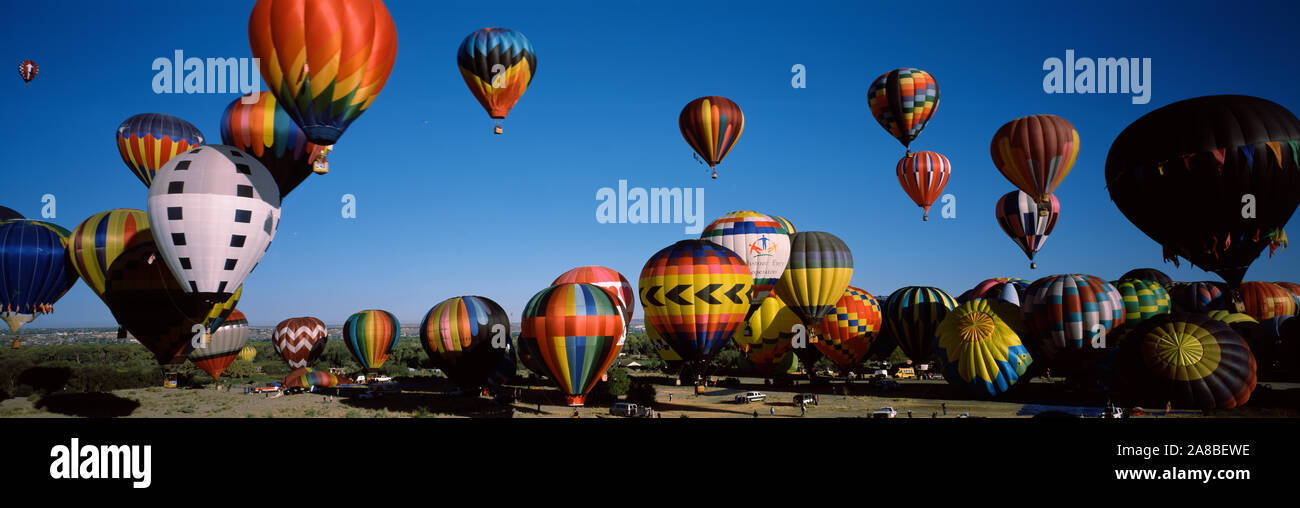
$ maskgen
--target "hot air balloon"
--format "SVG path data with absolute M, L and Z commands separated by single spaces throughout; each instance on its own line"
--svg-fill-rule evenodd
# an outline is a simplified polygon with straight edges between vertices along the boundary
M 146 186 L 150 187 L 157 171 L 174 157 L 205 143 L 205 137 L 195 126 L 177 117 L 158 113 L 145 113 L 131 116 L 118 127 L 115 138 L 118 149 L 124 163 Z
M 1019 306 L 1029 285 L 1028 281 L 1018 278 L 995 277 L 982 281 L 970 290 L 964 293 L 956 299 L 958 304 L 964 303 L 974 299 L 986 299 L 1002 301 Z
M 1203 313 L 1213 310 L 1221 310 L 1226 309 L 1225 302 L 1222 291 L 1215 283 L 1207 281 L 1202 282 L 1180 283 L 1173 283 L 1168 291 L 1173 305 L 1171 310 L 1192 313 Z
M 290 368 L 310 367 L 315 364 L 320 355 L 324 352 L 329 336 L 326 326 L 321 320 L 313 317 L 296 317 L 287 319 L 276 325 L 272 343 L 277 353 Z
M 1169 276 L 1158 270 L 1151 268 L 1140 268 L 1131 270 L 1122 275 L 1119 279 L 1132 279 L 1158 282 L 1164 289 L 1168 290 L 1173 281 Z
M 671 345 L 653 325 L 649 320 L 644 321 L 647 337 L 655 348 L 658 355 L 665 363 L 668 371 L 677 371 L 681 366 L 684 361 L 681 355 L 674 350 Z
M 503 120 L 527 89 L 537 71 L 537 61 L 536 54 L 530 42 L 522 33 L 504 28 L 485 28 L 473 32 L 464 39 L 457 51 L 457 64 L 463 78 L 472 93 L 493 119 Z M 503 133 L 499 120 L 494 131 L 497 135 Z
M 247 345 L 241 349 L 237 356 L 241 359 L 251 362 L 256 358 L 258 351 L 253 345 Z
M 1031 261 L 1031 269 L 1036 269 L 1036 264 L 1033 260 L 1036 253 L 1041 249 L 1056 225 L 1060 211 L 1060 203 L 1055 195 L 1048 196 L 1048 203 L 1041 205 L 1034 202 L 1032 197 L 1021 191 L 1014 191 L 1001 197 L 996 204 L 995 215 L 1000 227 L 1022 250 Z
M 527 342 L 519 340 L 517 336 L 514 341 L 514 350 L 519 363 L 533 373 L 539 376 L 550 376 L 546 366 L 542 363 L 540 353 L 536 348 L 536 341 Z
M 273 178 L 262 164 L 241 151 L 225 145 L 210 145 L 200 147 L 175 157 L 159 170 L 148 197 L 149 222 L 162 258 L 184 291 L 212 304 L 225 301 L 255 267 L 268 249 L 278 226 L 280 211 L 279 191 Z
M 1145 320 L 1160 314 L 1168 313 L 1171 309 L 1171 304 L 1168 292 L 1158 282 L 1133 279 L 1124 279 L 1110 283 L 1121 294 L 1125 315 L 1125 325 L 1135 326 Z
M 1079 135 L 1069 121 L 1054 115 L 1033 115 L 1013 120 L 1003 125 L 993 137 L 990 148 L 992 158 L 995 165 L 1005 178 L 1039 205 L 1038 215 L 1048 215 L 1052 208 L 1049 197 L 1069 173 L 1079 154 Z
M 1289 282 L 1278 281 L 1273 283 L 1285 289 L 1290 292 L 1297 305 L 1297 315 L 1300 315 L 1300 284 L 1297 284 Z
M 853 256 L 846 244 L 836 236 L 823 232 L 801 232 L 791 236 L 791 252 L 789 262 L 774 291 L 801 319 L 810 328 L 817 325 L 829 313 L 833 311 L 852 278 L 853 270 Z
M 975 298 L 952 309 L 938 326 L 938 337 L 935 353 L 943 369 L 944 377 L 950 384 L 961 387 L 980 397 L 994 397 L 1006 392 L 1025 374 L 1033 359 L 1019 337 L 1023 330 L 1018 308 L 1008 303 Z
M 544 289 L 532 297 L 525 308 L 519 340 L 522 350 L 526 348 L 536 354 L 537 358 L 565 395 L 569 406 L 580 406 L 584 404 L 585 397 L 614 362 L 622 348 L 619 339 L 625 331 L 619 304 L 609 292 L 591 284 L 561 284 Z
M 754 279 L 754 288 L 749 297 L 751 308 L 756 307 L 772 290 L 786 268 L 790 253 L 790 237 L 783 226 L 773 218 L 757 212 L 747 211 L 738 211 L 726 214 L 709 224 L 704 230 L 701 237 L 729 249 L 743 257 Z
M 311 142 L 320 145 L 333 145 L 354 120 L 370 106 L 382 89 L 393 67 L 397 50 L 397 37 L 394 23 L 384 3 L 379 0 L 338 0 L 308 3 L 301 0 L 258 0 L 250 15 L 248 26 L 249 41 L 253 56 L 260 59 L 262 77 L 280 105 L 299 126 Z
M 881 75 L 873 82 L 868 91 L 868 102 L 871 113 L 884 129 L 907 149 L 933 116 L 939 102 L 939 90 L 935 78 L 925 71 L 913 68 L 900 68 Z
M 625 327 L 630 324 L 636 303 L 637 295 L 629 282 L 621 273 L 609 268 L 598 266 L 585 266 L 572 269 L 562 274 L 553 281 L 551 285 L 556 285 L 566 283 L 582 283 L 595 285 L 611 292 L 623 308 L 623 312 Z
M 909 153 L 899 160 L 896 169 L 898 179 L 900 184 L 908 195 L 919 207 L 923 208 L 923 221 L 928 221 L 928 212 L 935 201 L 940 198 L 951 173 L 951 162 L 944 156 L 936 152 L 926 151 Z
M 779 374 L 789 373 L 797 363 L 791 347 L 794 326 L 801 324 L 800 318 L 777 296 L 770 295 L 762 301 L 736 333 L 733 338 L 751 364 L 758 373 L 766 377 L 772 377 Z
M 242 293 L 242 286 L 217 306 L 200 301 L 182 290 L 161 259 L 150 230 L 144 230 L 137 233 L 141 238 L 128 247 L 110 264 L 105 276 L 104 300 L 118 323 L 153 354 L 161 366 L 182 364 L 194 348 L 203 343 L 202 336 L 220 325 L 223 320 L 232 313 Z
M 769 215 L 771 218 L 781 224 L 789 235 L 792 235 L 798 232 L 794 225 L 787 219 L 781 216 Z
M 237 356 L 241 355 L 250 334 L 248 323 L 243 313 L 238 310 L 233 310 L 220 326 L 211 332 L 209 341 L 203 342 L 192 350 L 188 357 L 193 364 L 211 375 L 214 381 L 218 381 L 219 377 L 234 360 Z
M 36 76 L 39 70 L 35 62 L 31 60 L 23 60 L 19 66 L 19 75 L 24 80 L 25 84 L 29 84 Z
M 220 127 L 221 142 L 254 157 L 268 169 L 277 184 L 281 198 L 285 197 L 304 180 L 315 171 L 316 163 L 325 159 L 326 147 L 313 144 L 268 91 L 261 91 L 255 103 L 245 103 L 245 96 L 231 102 L 222 113 Z
M 885 306 L 884 327 L 911 360 L 920 363 L 928 361 L 933 354 L 938 334 L 938 326 L 952 309 L 957 306 L 956 300 L 943 290 L 933 287 L 909 286 L 897 290 L 890 295 Z
M 353 357 L 363 369 L 371 370 L 380 368 L 395 349 L 400 334 L 400 324 L 392 313 L 382 310 L 365 310 L 350 315 L 343 328 L 344 342 Z
M 319 387 L 323 388 L 344 385 L 346 381 L 329 372 L 316 370 L 310 367 L 301 367 L 293 371 L 282 380 L 283 386 L 287 388 L 299 388 L 308 389 L 312 387 Z
M 820 323 L 818 340 L 813 345 L 841 371 L 850 371 L 862 365 L 876 338 L 882 322 L 882 316 L 880 306 L 876 298 L 864 290 L 848 286 L 836 304 L 834 310 L 827 314 Z
M 743 132 L 744 116 L 739 106 L 727 98 L 718 96 L 708 96 L 695 99 L 686 105 L 679 116 L 679 128 L 684 138 L 704 163 L 709 165 L 713 171 L 712 178 L 717 179 L 716 166 L 723 160 L 734 146 Z
M 1240 284 L 1240 295 L 1244 304 L 1244 312 L 1254 318 L 1261 321 L 1280 316 L 1290 316 L 1296 314 L 1296 304 L 1294 296 L 1284 287 L 1268 282 L 1251 281 Z
M 753 278 L 743 259 L 731 250 L 706 240 L 682 240 L 655 253 L 645 264 L 639 280 L 639 292 L 646 318 L 684 360 L 702 368 L 741 327 L 749 307 L 748 295 L 752 288 Z
M 1082 372 L 1090 361 L 1115 345 L 1113 340 L 1108 340 L 1107 333 L 1125 322 L 1125 309 L 1121 295 L 1112 285 L 1094 276 L 1081 274 L 1046 276 L 1031 284 L 1021 305 L 1028 333 L 1027 342 L 1036 361 L 1045 362 L 1047 367 L 1064 369 L 1067 373 Z M 1098 355 L 1084 354 L 1091 350 Z
M 0 206 L 0 222 L 12 220 L 20 220 L 24 218 L 23 215 L 14 210 L 4 206 Z
M 76 282 L 77 275 L 67 257 L 66 244 L 70 234 L 66 229 L 51 223 L 36 220 L 20 219 L 0 222 L 0 319 L 4 319 L 14 333 L 41 314 L 52 312 L 53 306 Z M 14 345 L 21 344 L 16 338 Z
M 435 365 L 450 378 L 465 388 L 474 389 L 484 384 L 503 356 L 507 354 L 510 341 L 510 325 L 509 316 L 499 304 L 487 298 L 476 296 L 462 296 L 445 300 L 432 308 L 423 319 L 420 326 L 420 343 Z
M 76 272 L 86 283 L 96 295 L 103 299 L 106 288 L 106 273 L 108 269 L 121 253 L 129 247 L 143 241 L 152 241 L 152 235 L 148 233 L 149 225 L 147 213 L 141 210 L 127 209 L 115 209 L 95 214 L 80 223 L 72 232 L 68 242 L 69 257 Z
M 1106 187 L 1119 210 L 1139 229 L 1163 247 L 1165 260 L 1178 264 L 1180 256 L 1203 270 L 1217 273 L 1228 285 L 1230 303 L 1236 303 L 1235 292 L 1250 266 L 1266 246 L 1272 251 L 1286 242 L 1284 227 L 1300 202 L 1300 120 L 1285 107 L 1256 97 L 1224 95 L 1184 100 L 1152 111 L 1130 124 L 1113 142 L 1106 160 Z
M 1200 409 L 1224 409 L 1237 407 L 1246 403 L 1256 385 L 1256 360 L 1245 340 L 1228 325 L 1202 314 L 1173 313 L 1156 316 L 1146 321 L 1131 333 L 1120 346 L 1120 372 L 1131 403 L 1159 406 L 1168 403 L 1177 408 Z

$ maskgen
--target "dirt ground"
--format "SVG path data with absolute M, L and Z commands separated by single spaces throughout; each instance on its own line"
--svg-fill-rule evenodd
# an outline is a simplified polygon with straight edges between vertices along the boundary
M 407 386 L 379 397 L 364 399 L 357 396 L 364 390 L 344 390 L 339 396 L 314 393 L 274 396 L 243 393 L 242 389 L 164 389 L 159 387 L 92 394 L 55 394 L 43 397 L 14 398 L 0 402 L 0 417 L 265 418 L 375 418 L 394 417 L 569 418 L 576 412 L 582 418 L 611 418 L 608 402 L 574 408 L 566 406 L 557 390 L 547 387 L 520 388 L 520 400 L 512 404 L 496 403 L 486 397 L 454 395 L 446 382 Z M 1063 399 L 1060 386 L 1037 379 L 1010 400 L 968 400 L 956 396 L 945 382 L 933 380 L 901 380 L 897 391 L 880 394 L 863 382 L 847 385 L 842 382 L 813 386 L 803 382 L 795 386 L 776 387 L 764 385 L 761 379 L 742 379 L 739 387 L 707 387 L 703 394 L 695 395 L 693 386 L 677 386 L 659 377 L 655 408 L 659 418 L 754 418 L 800 418 L 801 410 L 793 401 L 795 393 L 816 393 L 820 404 L 807 407 L 806 418 L 843 418 L 870 417 L 873 410 L 886 406 L 894 407 L 898 417 L 927 418 L 951 418 L 966 414 L 972 417 L 1005 418 L 1031 417 L 1046 410 L 1096 416 L 1100 403 Z M 1212 416 L 1297 416 L 1295 409 L 1278 411 L 1267 407 L 1216 414 Z M 1295 399 L 1300 387 L 1274 386 L 1255 393 L 1264 401 L 1286 393 L 1286 400 Z M 765 401 L 738 405 L 734 395 L 756 390 L 768 394 Z M 1166 415 L 1162 408 L 1149 408 L 1161 416 L 1182 417 L 1204 416 L 1201 411 L 1176 411 Z

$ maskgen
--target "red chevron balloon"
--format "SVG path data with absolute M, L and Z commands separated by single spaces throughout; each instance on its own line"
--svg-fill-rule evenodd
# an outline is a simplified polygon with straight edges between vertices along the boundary
M 328 333 L 323 321 L 313 317 L 298 317 L 284 320 L 276 326 L 273 342 L 276 351 L 290 368 L 295 368 L 309 367 L 315 363 L 325 348 L 328 338 Z

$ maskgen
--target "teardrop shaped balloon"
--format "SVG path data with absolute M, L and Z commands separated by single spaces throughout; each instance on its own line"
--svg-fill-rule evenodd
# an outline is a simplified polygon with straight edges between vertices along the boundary
M 709 224 L 701 234 L 701 238 L 727 248 L 743 257 L 754 279 L 754 287 L 749 297 L 750 307 L 756 307 L 772 291 L 785 269 L 790 256 L 790 238 L 784 227 L 770 216 L 751 211 L 739 211 L 726 214 Z
M 657 252 L 646 262 L 640 276 L 638 288 L 646 318 L 687 362 L 706 363 L 731 339 L 743 322 L 750 306 L 748 296 L 753 284 L 753 279 L 743 259 L 734 252 L 707 240 L 682 240 Z
M 493 119 L 504 119 L 527 89 L 537 71 L 537 58 L 531 42 L 522 33 L 504 28 L 484 28 L 471 33 L 462 42 L 457 52 L 457 64 L 463 79 L 471 92 Z M 498 123 L 497 134 L 501 133 Z
M 846 244 L 837 237 L 829 233 L 812 231 L 797 233 L 791 237 L 791 253 L 787 267 L 773 291 L 794 310 L 808 328 L 818 325 L 825 316 L 832 311 L 851 281 L 853 272 L 853 256 Z
M 868 103 L 871 113 L 883 128 L 906 148 L 921 132 L 936 111 L 939 100 L 939 89 L 935 80 L 928 72 L 914 68 L 901 68 L 883 74 L 876 79 L 868 89 Z
M 1063 118 L 1053 115 L 1032 115 L 1013 120 L 1003 125 L 993 137 L 990 147 L 993 162 L 1006 179 L 1040 205 L 1040 215 L 1046 214 L 1049 197 L 1069 173 L 1079 154 L 1079 135 L 1070 122 Z
M 0 318 L 4 319 L 15 334 L 23 324 L 35 319 L 38 315 L 53 312 L 53 305 L 76 283 L 77 275 L 66 253 L 66 244 L 71 232 L 59 226 L 45 221 L 19 219 L 0 223 Z
M 1176 313 L 1160 315 L 1146 321 L 1130 334 L 1120 345 L 1120 374 L 1130 402 L 1150 406 L 1169 404 L 1175 408 L 1198 409 L 1227 409 L 1241 406 L 1248 401 L 1257 381 L 1256 360 L 1245 340 L 1226 324 L 1203 314 Z
M 313 317 L 297 317 L 284 320 L 276 325 L 272 342 L 277 353 L 291 369 L 313 366 L 328 345 L 329 334 L 325 325 L 320 319 Z
M 738 105 L 729 99 L 717 96 L 706 96 L 695 99 L 685 106 L 679 116 L 679 128 L 685 140 L 702 160 L 713 169 L 712 178 L 717 178 L 716 166 L 721 163 L 734 146 L 743 132 L 744 124 L 744 116 Z
M 979 397 L 994 397 L 1006 392 L 1023 377 L 1034 360 L 1019 336 L 1024 331 L 1018 308 L 1008 303 L 975 298 L 952 309 L 939 325 L 935 354 L 942 366 L 945 380 Z
M 616 300 L 609 292 L 591 284 L 560 284 L 542 290 L 531 298 L 524 311 L 519 341 L 537 355 L 539 361 L 564 394 L 570 406 L 584 405 L 585 397 L 617 358 L 622 348 L 619 339 L 624 333 L 622 315 Z
M 352 356 L 363 369 L 378 369 L 383 365 L 395 349 L 400 333 L 400 323 L 392 313 L 382 310 L 364 310 L 351 315 L 345 323 L 343 330 L 344 342 Z
M 201 343 L 191 351 L 188 357 L 193 364 L 211 375 L 214 381 L 218 381 L 220 376 L 241 353 L 250 335 L 250 330 L 245 316 L 238 310 L 233 310 L 220 326 L 211 332 L 209 340 Z
M 932 357 L 937 340 L 939 324 L 945 319 L 950 311 L 957 306 L 956 300 L 946 292 L 936 287 L 908 286 L 897 290 L 890 295 L 885 306 L 884 327 L 897 343 L 909 359 L 917 363 L 927 362 Z
M 25 60 L 19 63 L 19 74 L 26 84 L 31 82 L 35 78 L 39 71 L 39 69 L 35 62 L 31 60 Z
M 1234 291 L 1266 246 L 1272 251 L 1286 242 L 1283 229 L 1300 202 L 1300 119 L 1284 107 L 1264 99 L 1246 96 L 1223 95 L 1187 99 L 1152 111 L 1127 126 L 1110 147 L 1105 166 L 1107 189 L 1116 206 L 1137 228 L 1163 247 L 1164 259 L 1176 263 L 1180 257 L 1207 271 L 1216 272 Z
M 801 324 L 800 318 L 776 295 L 768 295 L 759 305 L 735 334 L 734 340 L 759 374 L 768 377 L 789 372 L 795 363 L 795 356 L 792 349 L 792 340 L 794 336 L 794 327 Z
M 618 271 L 602 266 L 584 266 L 569 270 L 555 279 L 550 285 L 556 285 L 566 283 L 582 283 L 595 285 L 611 292 L 622 307 L 624 318 L 625 326 L 630 325 L 635 307 L 637 296 L 629 281 Z
M 1112 285 L 1094 276 L 1082 274 L 1069 274 L 1044 277 L 1030 285 L 1021 306 L 1028 332 L 1027 341 L 1035 359 L 1053 368 L 1058 368 L 1068 373 L 1074 372 L 1086 365 L 1089 358 L 1098 355 L 1115 346 L 1115 341 L 1106 339 L 1108 333 L 1125 322 L 1125 310 L 1121 295 Z
M 876 339 L 883 319 L 879 303 L 874 296 L 864 290 L 849 285 L 835 305 L 835 309 L 824 317 L 818 329 L 819 337 L 813 345 L 839 369 L 846 372 L 859 368 L 863 363 Z
M 507 353 L 511 330 L 509 316 L 501 306 L 490 299 L 477 296 L 462 296 L 445 300 L 432 308 L 424 317 L 420 326 L 420 341 L 423 348 L 436 366 L 462 387 L 473 389 L 483 386 L 503 356 Z
M 156 172 L 174 157 L 205 143 L 205 137 L 196 127 L 182 119 L 169 115 L 157 113 L 145 113 L 131 116 L 118 127 L 115 138 L 122 160 L 147 188 L 151 187 Z
M 241 349 L 237 356 L 241 359 L 251 362 L 256 358 L 257 354 L 257 349 L 251 345 L 247 345 Z
M 912 152 L 900 159 L 896 167 L 897 176 L 900 184 L 908 195 L 917 205 L 923 209 L 923 220 L 928 220 L 928 213 L 934 202 L 940 198 L 951 174 L 951 164 L 948 158 L 936 152 L 926 151 Z
M 1031 269 L 1035 269 L 1034 256 L 1043 246 L 1054 229 L 1060 214 L 1060 203 L 1055 195 L 1048 196 L 1048 202 L 1044 205 L 1035 202 L 1031 196 L 1021 191 L 1014 191 L 1001 197 L 996 204 L 995 216 L 1002 231 L 1017 244 L 1031 261 Z
M 258 0 L 251 13 L 248 24 L 248 36 L 253 57 L 260 59 L 262 77 L 280 105 L 303 131 L 311 142 L 321 145 L 333 145 L 352 122 L 368 109 L 384 86 L 391 72 L 397 54 L 397 37 L 394 22 L 382 0 L 334 0 L 323 2 L 308 2 L 304 0 Z
M 224 302 L 235 288 L 239 288 L 267 251 L 278 227 L 280 212 L 279 191 L 273 178 L 261 163 L 239 150 L 225 145 L 207 145 L 189 151 L 174 158 L 159 170 L 148 199 L 149 223 L 162 258 L 183 290 L 211 303 Z
M 146 211 L 131 209 L 115 209 L 95 214 L 79 224 L 72 232 L 68 243 L 69 257 L 76 272 L 98 297 L 103 299 L 106 288 L 106 273 L 109 267 L 125 249 L 139 242 L 152 240 L 152 234 L 139 234 L 150 230 Z
M 1269 282 L 1251 281 L 1240 284 L 1240 294 L 1245 307 L 1245 313 L 1260 321 L 1282 316 L 1291 316 L 1296 314 L 1296 301 L 1290 291 L 1283 287 Z
M 253 156 L 267 168 L 276 182 L 282 199 L 315 171 L 315 163 L 324 158 L 324 147 L 310 142 L 305 134 L 293 121 L 285 110 L 278 105 L 274 96 L 269 91 L 261 91 L 255 102 L 247 103 L 248 96 L 233 100 L 222 113 L 220 125 L 220 136 L 223 144 L 233 147 Z

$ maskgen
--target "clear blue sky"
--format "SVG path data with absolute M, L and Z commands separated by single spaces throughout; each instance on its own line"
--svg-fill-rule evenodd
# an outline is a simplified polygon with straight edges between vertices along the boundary
M 1131 268 L 1153 266 L 1180 280 L 1218 280 L 1214 274 L 1161 262 L 1161 248 L 1122 217 L 1104 190 L 1103 165 L 1111 141 L 1129 122 L 1160 106 L 1195 96 L 1225 93 L 1255 94 L 1300 112 L 1300 61 L 1292 28 L 1300 9 L 1292 2 L 1170 2 L 1139 7 L 1119 2 L 1020 3 L 712 2 L 439 2 L 388 0 L 400 36 L 397 63 L 382 94 L 335 146 L 329 175 L 310 177 L 285 200 L 279 234 L 247 284 L 240 307 L 255 325 L 270 325 L 290 316 L 314 315 L 333 325 L 357 310 L 383 307 L 409 325 L 444 298 L 465 294 L 486 295 L 504 306 L 516 321 L 528 298 L 569 268 L 593 263 L 616 268 L 636 284 L 641 267 L 653 252 L 687 236 L 681 224 L 598 224 L 596 191 L 626 178 L 631 186 L 705 188 L 705 223 L 730 210 L 750 209 L 786 216 L 800 229 L 829 231 L 846 240 L 855 257 L 854 285 L 876 293 L 908 285 L 935 285 L 956 295 L 986 277 L 1089 273 L 1111 280 Z M 95 212 L 120 207 L 146 209 L 147 191 L 122 163 L 111 137 L 121 120 L 141 112 L 165 112 L 189 120 L 217 143 L 219 115 L 236 94 L 156 95 L 151 61 L 183 49 L 187 57 L 250 57 L 246 27 L 253 1 L 211 1 L 144 10 L 110 2 L 5 2 L 0 40 L 10 63 L 33 58 L 41 74 L 28 88 L 13 74 L 3 80 L 5 182 L 0 203 L 37 218 L 46 192 L 58 197 L 55 222 L 70 229 Z M 995 200 L 1013 188 L 992 166 L 987 145 L 996 128 L 1012 118 L 1042 112 L 1068 118 L 1080 132 L 1082 148 L 1074 169 L 1057 191 L 1063 213 L 1034 270 L 992 218 Z M 920 223 L 919 210 L 898 186 L 893 167 L 904 150 L 869 116 L 866 89 L 877 75 L 898 67 L 919 67 L 935 75 L 941 90 L 941 106 L 912 148 L 944 152 L 955 168 L 946 191 L 957 197 L 957 218 Z M 498 136 L 456 70 L 454 53 L 465 34 L 486 26 L 508 27 L 526 33 L 538 53 L 539 73 Z M 1151 57 L 1152 99 L 1135 106 L 1126 95 L 1047 95 L 1042 89 L 1044 59 L 1064 58 L 1066 48 L 1086 57 Z M 746 115 L 746 132 L 711 181 L 677 131 L 676 117 L 685 103 L 704 94 L 735 99 Z M 109 326 L 112 314 L 81 282 L 31 327 Z M 1300 280 L 1300 244 L 1271 258 L 1261 257 L 1246 277 L 1250 280 Z M 358 218 L 340 218 L 341 195 L 357 196 Z M 807 66 L 807 89 L 791 88 L 792 65 Z

